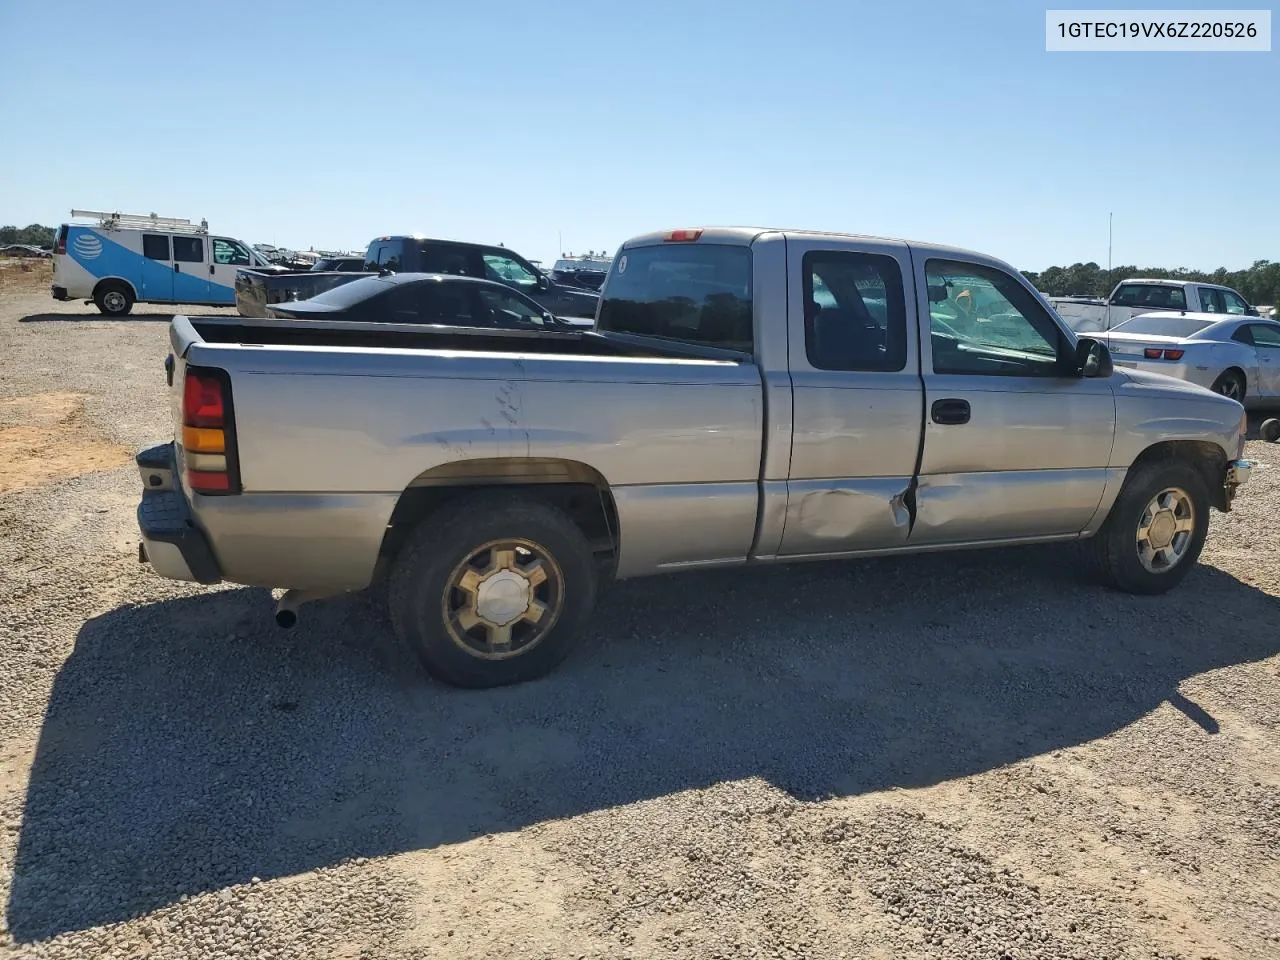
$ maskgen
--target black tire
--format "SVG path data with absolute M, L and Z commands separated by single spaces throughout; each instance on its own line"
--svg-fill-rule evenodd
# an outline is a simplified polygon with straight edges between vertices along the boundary
M 107 281 L 98 285 L 94 292 L 94 303 L 103 315 L 115 317 L 124 316 L 129 314 L 135 302 L 135 298 L 132 290 L 127 284 L 117 281 Z
M 1242 374 L 1235 370 L 1227 370 L 1218 377 L 1212 385 L 1211 389 L 1215 392 L 1243 403 L 1246 395 L 1246 381 Z
M 1081 550 L 1095 578 L 1116 589 L 1133 594 L 1160 594 L 1172 589 L 1184 578 L 1199 558 L 1207 533 L 1210 507 L 1208 491 L 1201 473 L 1189 463 L 1174 458 L 1142 464 L 1132 469 L 1107 519 L 1097 534 L 1081 543 Z M 1164 490 L 1177 489 L 1186 493 L 1193 513 L 1190 537 L 1177 562 L 1166 568 L 1153 571 L 1143 564 L 1138 539 L 1139 528 L 1150 503 Z
M 598 572 L 591 548 L 578 526 L 562 510 L 538 500 L 485 491 L 454 500 L 421 522 L 410 536 L 391 567 L 388 590 L 388 609 L 395 634 L 411 648 L 430 675 L 451 685 L 473 688 L 495 687 L 533 679 L 553 670 L 575 649 L 596 601 Z M 509 625 L 510 652 L 479 651 L 484 642 L 471 636 L 476 632 L 488 642 L 498 635 L 487 621 L 465 632 L 461 613 L 468 597 L 480 597 L 479 589 L 469 593 L 457 584 L 476 568 L 467 561 L 474 556 L 493 559 L 492 571 L 502 573 L 498 559 L 510 544 L 519 544 L 517 561 L 526 556 L 540 560 L 547 577 L 529 589 L 545 617 L 552 616 L 545 629 L 525 622 L 524 616 Z M 523 649 L 516 649 L 517 634 L 528 639 Z M 467 610 L 474 615 L 481 607 L 476 601 Z
M 1271 418 L 1262 422 L 1259 429 L 1259 438 L 1264 441 L 1273 443 L 1280 442 L 1280 419 Z

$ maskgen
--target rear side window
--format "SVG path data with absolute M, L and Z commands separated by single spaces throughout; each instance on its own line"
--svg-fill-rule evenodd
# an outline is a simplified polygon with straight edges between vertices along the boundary
M 603 291 L 597 324 L 597 330 L 664 338 L 745 352 L 753 350 L 751 255 L 749 247 L 699 243 L 673 244 L 623 249 L 615 261 Z
M 803 259 L 806 350 L 809 362 L 816 369 L 825 370 L 894 372 L 904 370 L 906 363 L 906 322 L 905 299 L 900 268 L 896 260 L 887 256 L 863 253 L 814 251 L 806 254 Z
M 167 261 L 171 260 L 169 237 L 164 235 L 143 234 L 143 253 L 148 258 L 160 261 Z
M 1125 284 L 1120 287 L 1112 301 L 1114 305 L 1138 307 L 1153 311 L 1162 310 L 1185 310 L 1187 305 L 1185 291 L 1180 287 L 1152 284 Z
M 204 261 L 204 247 L 203 240 L 198 237 L 173 236 L 172 240 L 173 246 L 173 260 L 181 262 L 191 262 L 200 263 Z
M 470 256 L 467 250 L 446 245 L 434 244 L 420 246 L 419 251 L 421 268 L 423 272 L 464 276 L 471 275 L 478 275 L 479 271 L 470 268 L 469 262 Z

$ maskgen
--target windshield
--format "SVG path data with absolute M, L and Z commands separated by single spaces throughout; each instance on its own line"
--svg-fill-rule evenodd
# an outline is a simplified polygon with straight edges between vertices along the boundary
M 367 276 L 339 285 L 310 298 L 310 302 L 332 306 L 338 308 L 347 308 L 363 301 L 395 285 L 393 281 L 377 276 Z
M 1137 316 L 1115 326 L 1112 332 L 1130 334 L 1165 336 L 1184 338 L 1199 332 L 1213 322 L 1182 316 L 1169 317 L 1151 316 Z
M 751 251 L 746 246 L 688 243 L 634 248 L 621 251 L 614 263 L 603 290 L 597 326 L 599 330 L 659 337 L 751 353 L 752 347 Z

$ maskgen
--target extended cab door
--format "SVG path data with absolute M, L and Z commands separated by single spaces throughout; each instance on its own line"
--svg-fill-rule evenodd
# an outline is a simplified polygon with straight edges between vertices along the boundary
M 171 302 L 174 298 L 174 274 L 170 235 L 147 233 L 143 232 L 142 239 L 143 258 L 138 299 L 147 302 Z
M 788 280 L 789 350 L 794 416 L 786 514 L 779 556 L 834 554 L 904 546 L 911 526 L 908 500 L 920 447 L 922 404 L 915 298 L 909 294 L 912 273 L 908 247 L 901 243 L 789 237 L 787 241 Z
M 916 496 L 917 512 L 911 544 L 975 543 L 1070 534 L 1083 530 L 1095 513 L 1105 488 L 1115 426 L 1115 402 L 1109 378 L 1084 379 L 1069 373 L 1074 348 L 1063 329 L 1023 282 L 999 267 L 913 250 L 920 316 L 925 420 L 923 449 Z
M 206 237 L 199 236 L 172 234 L 171 239 L 173 253 L 174 283 L 174 300 L 179 303 L 201 304 L 210 302 Z

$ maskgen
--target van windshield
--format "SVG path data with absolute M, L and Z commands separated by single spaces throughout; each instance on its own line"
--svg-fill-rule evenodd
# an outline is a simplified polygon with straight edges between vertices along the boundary
M 674 243 L 623 249 L 615 259 L 603 289 L 597 324 L 598 330 L 671 339 L 749 353 L 753 350 L 751 251 L 745 246 L 693 243 Z

